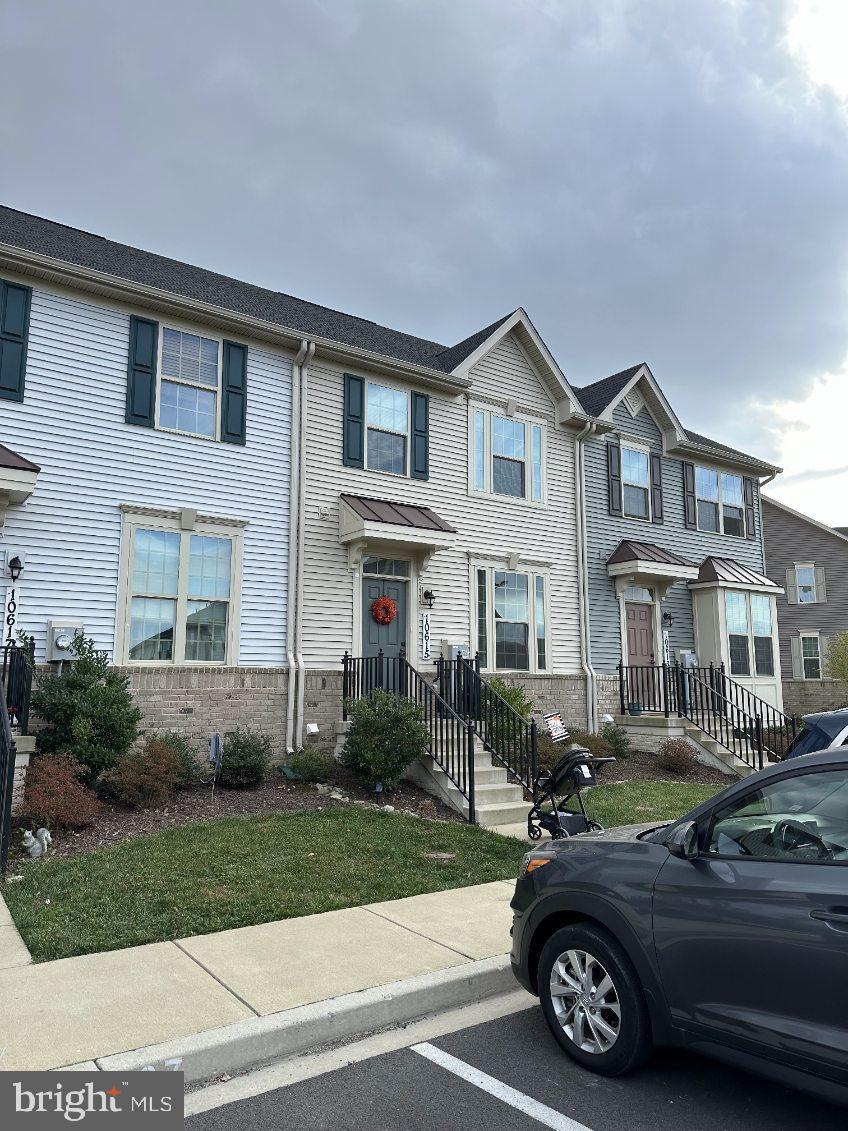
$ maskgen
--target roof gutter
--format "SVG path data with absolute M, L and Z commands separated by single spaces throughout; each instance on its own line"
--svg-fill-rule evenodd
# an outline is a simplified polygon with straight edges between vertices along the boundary
M 587 728 L 590 733 L 595 733 L 597 726 L 597 676 L 591 661 L 591 629 L 589 619 L 589 602 L 587 525 L 585 495 L 585 441 L 595 434 L 598 428 L 596 421 L 589 420 L 575 438 L 574 460 L 577 531 L 577 565 L 579 585 L 579 615 L 581 666 L 586 677 L 586 700 Z
M 308 398 L 308 367 L 316 351 L 315 341 L 310 341 L 300 367 L 299 459 L 297 470 L 297 539 L 299 560 L 296 581 L 297 603 L 295 626 L 295 660 L 298 672 L 295 748 L 300 750 L 303 746 L 305 684 L 306 674 L 302 637 L 303 619 L 303 595 L 304 571 L 301 567 L 300 559 L 304 540 L 306 481 L 306 445 Z
M 287 683 L 286 749 L 290 755 L 295 749 L 293 740 L 295 720 L 296 659 L 296 622 L 299 614 L 298 583 L 300 555 L 300 544 L 298 536 L 299 484 L 301 477 L 300 419 L 301 399 L 302 365 L 307 354 L 309 343 L 303 339 L 291 367 L 292 413 L 290 456 L 288 574 L 286 630 L 286 649 L 288 676 Z
M 219 326 L 223 324 L 248 337 L 252 336 L 289 349 L 297 349 L 304 338 L 302 331 L 149 285 L 133 281 L 0 242 L 0 264 L 10 270 L 25 274 L 34 274 L 56 284 L 85 289 L 137 307 L 141 302 L 152 308 Z M 426 385 L 456 394 L 463 392 L 471 386 L 471 380 L 315 335 L 309 335 L 314 348 L 323 355 L 377 369 L 410 375 Z

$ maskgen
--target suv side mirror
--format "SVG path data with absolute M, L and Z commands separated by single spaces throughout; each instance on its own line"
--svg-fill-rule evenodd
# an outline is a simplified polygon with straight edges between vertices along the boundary
M 698 830 L 696 822 L 688 821 L 676 827 L 665 843 L 670 854 L 678 859 L 691 860 L 699 856 L 698 835 Z

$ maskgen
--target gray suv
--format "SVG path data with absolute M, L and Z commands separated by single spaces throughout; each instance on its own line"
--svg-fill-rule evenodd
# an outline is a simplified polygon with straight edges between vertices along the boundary
M 512 962 L 518 982 L 538 996 L 549 1027 L 565 1052 L 582 1066 L 606 1075 L 619 1075 L 641 1064 L 654 1045 L 686 1045 L 841 1101 L 848 1101 L 848 751 L 844 747 L 777 764 L 734 784 L 671 825 L 629 827 L 583 834 L 536 848 L 525 857 L 512 902 L 514 912 Z

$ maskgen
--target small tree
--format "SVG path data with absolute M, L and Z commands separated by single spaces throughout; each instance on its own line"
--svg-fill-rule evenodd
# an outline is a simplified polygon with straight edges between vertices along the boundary
M 848 682 L 848 630 L 831 638 L 828 644 L 825 663 L 825 674 L 831 678 Z
M 90 785 L 102 771 L 112 768 L 121 756 L 127 752 L 138 737 L 141 714 L 134 702 L 129 687 L 129 679 L 110 668 L 106 652 L 96 650 L 94 643 L 80 632 L 76 634 L 72 648 L 75 658 L 61 673 L 40 676 L 31 703 L 32 710 L 44 725 L 37 735 L 39 751 L 46 754 L 70 754 L 85 767 L 85 779 Z
M 422 721 L 422 708 L 411 700 L 400 698 L 375 690 L 369 698 L 348 703 L 347 709 L 351 722 L 340 758 L 341 762 L 364 778 L 371 786 L 379 782 L 387 789 L 397 786 L 405 770 L 412 762 L 426 754 L 429 743 L 429 731 Z

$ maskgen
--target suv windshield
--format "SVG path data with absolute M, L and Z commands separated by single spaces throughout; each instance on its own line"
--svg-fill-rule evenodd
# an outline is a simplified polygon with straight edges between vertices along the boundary
M 826 749 L 832 744 L 832 739 L 820 726 L 814 726 L 802 730 L 790 746 L 784 756 L 785 758 L 794 757 L 813 752 Z

